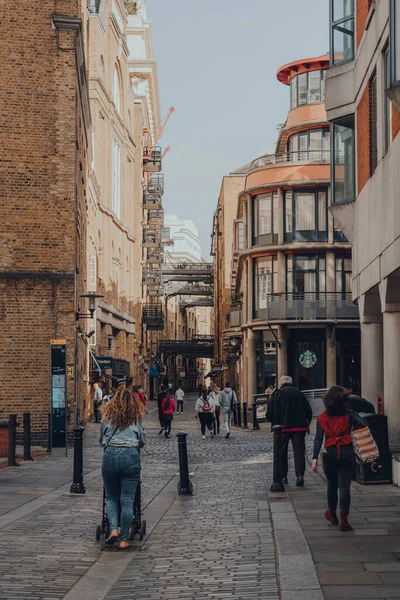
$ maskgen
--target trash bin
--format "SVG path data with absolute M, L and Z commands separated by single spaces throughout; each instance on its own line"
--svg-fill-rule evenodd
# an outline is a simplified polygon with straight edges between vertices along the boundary
M 371 463 L 362 463 L 357 460 L 356 471 L 356 481 L 361 484 L 380 484 L 392 482 L 392 461 L 389 449 L 387 416 L 380 414 L 367 414 L 361 413 L 360 415 L 367 424 L 378 447 L 380 455 L 378 459 Z

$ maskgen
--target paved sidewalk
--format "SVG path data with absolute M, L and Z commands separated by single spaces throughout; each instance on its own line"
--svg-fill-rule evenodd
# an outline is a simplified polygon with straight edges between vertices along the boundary
M 329 525 L 323 515 L 326 505 L 326 488 L 322 470 L 320 474 L 313 474 L 309 465 L 304 489 L 288 486 L 289 495 L 312 553 L 321 586 L 324 600 L 365 599 L 400 599 L 400 489 L 390 485 L 359 485 L 353 482 L 352 487 L 352 504 L 349 520 L 354 528 L 354 532 L 341 533 L 337 527 Z

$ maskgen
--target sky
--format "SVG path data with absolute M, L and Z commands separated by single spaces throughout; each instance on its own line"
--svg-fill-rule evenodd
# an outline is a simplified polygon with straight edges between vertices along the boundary
M 165 192 L 163 204 L 166 212 L 194 220 L 199 232 L 203 256 L 209 261 L 212 216 L 217 204 L 223 176 L 265 153 L 273 152 L 278 133 L 277 126 L 285 121 L 289 107 L 289 88 L 277 81 L 276 74 L 279 67 L 293 60 L 322 55 L 329 50 L 328 0 L 146 0 L 147 15 L 152 24 L 154 54 L 159 68 L 162 115 L 166 116 L 171 105 L 176 109 L 165 129 L 160 142 L 163 147 L 172 146 L 164 160 Z

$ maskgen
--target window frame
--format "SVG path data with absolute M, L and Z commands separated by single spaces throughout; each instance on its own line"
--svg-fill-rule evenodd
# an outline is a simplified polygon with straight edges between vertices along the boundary
M 299 73 L 293 76 L 290 81 L 290 111 L 296 108 L 303 107 L 309 105 L 320 104 L 324 103 L 325 91 L 325 87 L 326 69 L 313 69 L 315 70 L 306 71 L 302 73 Z M 320 76 L 319 94 L 320 100 L 317 102 L 309 102 L 310 84 L 310 74 L 314 74 L 314 73 L 318 72 Z M 299 99 L 299 78 L 304 76 L 306 77 L 305 101 L 300 104 Z M 293 100 L 295 97 L 295 105 L 293 105 Z M 294 86 L 296 89 L 292 90 Z
M 384 90 L 384 153 L 386 154 L 392 142 L 392 104 L 390 99 L 385 92 L 390 86 L 391 80 L 391 47 L 389 41 L 385 46 L 382 53 L 383 55 Z
M 253 260 L 253 318 L 258 319 L 265 319 L 266 317 L 267 306 L 264 308 L 260 308 L 260 294 L 259 281 L 261 276 L 259 273 L 259 264 L 263 261 L 271 261 L 271 292 L 266 292 L 265 296 L 276 294 L 278 292 L 274 288 L 279 286 L 278 279 L 279 279 L 278 266 L 278 258 L 276 254 L 274 255 L 269 255 L 257 257 Z
M 305 160 L 310 160 L 310 152 L 312 157 L 314 152 L 321 152 L 321 161 L 326 159 L 330 160 L 330 127 L 318 127 L 296 132 L 289 137 L 287 141 L 287 151 L 289 155 L 289 160 L 295 162 Z M 321 132 L 321 150 L 311 150 L 311 134 L 316 132 Z M 300 150 L 300 136 L 306 134 L 307 134 L 307 151 Z M 297 140 L 297 150 L 292 150 L 290 145 L 295 140 Z M 302 159 L 302 153 L 307 153 L 307 157 Z M 327 153 L 327 157 L 325 159 L 325 153 Z
M 119 141 L 116 136 L 113 136 L 112 141 L 112 210 L 118 219 L 120 220 L 121 216 L 121 145 Z
M 292 254 L 286 256 L 285 273 L 285 279 L 286 293 L 287 297 L 298 298 L 304 297 L 307 294 L 315 294 L 317 299 L 320 295 L 326 295 L 326 252 L 318 253 Z M 295 275 L 297 272 L 310 273 L 316 273 L 315 282 L 315 292 L 302 292 L 294 291 L 295 285 Z M 310 269 L 298 271 L 295 267 L 297 260 L 316 260 L 316 269 Z M 289 260 L 292 260 L 292 269 L 290 272 L 288 269 Z M 291 276 L 292 281 L 291 286 L 291 291 L 289 291 L 288 282 Z M 324 269 L 320 269 L 321 261 L 322 259 L 324 262 Z M 324 273 L 324 278 L 321 277 L 320 273 Z M 323 284 L 323 290 L 320 289 L 322 282 Z
M 357 195 L 356 182 L 356 139 L 355 114 L 350 114 L 335 120 L 331 121 L 330 129 L 331 159 L 330 163 L 331 167 L 331 179 L 330 183 L 331 197 L 331 205 L 337 204 L 353 202 L 355 201 Z M 336 199 L 336 185 L 335 181 L 336 169 L 337 164 L 341 164 L 336 162 L 336 143 L 335 128 L 336 126 L 347 127 L 348 129 L 353 131 L 352 142 L 352 162 L 351 167 L 353 175 L 352 180 L 352 198 L 345 198 L 338 201 Z M 350 120 L 352 121 L 352 128 L 345 124 Z M 343 167 L 345 163 L 343 162 Z
M 335 294 L 341 294 L 344 299 L 350 294 L 352 294 L 352 285 L 349 286 L 351 287 L 350 291 L 346 291 L 346 274 L 348 273 L 352 274 L 352 265 L 351 261 L 352 259 L 351 255 L 347 254 L 335 254 Z M 339 273 L 341 277 L 341 285 L 342 289 L 340 290 L 337 289 L 337 277 Z M 350 269 L 345 269 L 345 260 L 350 260 Z M 338 261 L 341 261 L 341 269 L 337 268 Z M 352 279 L 350 276 L 350 284 L 352 284 Z
M 377 124 L 378 110 L 377 106 L 378 96 L 378 83 L 376 70 L 370 78 L 368 85 L 369 89 L 370 117 L 370 141 L 369 139 L 370 147 L 370 175 L 373 176 L 378 164 L 378 129 Z
M 398 58 L 400 58 L 400 39 L 397 39 L 396 30 L 396 16 L 400 17 L 400 3 L 396 0 L 389 0 L 389 27 L 390 65 L 390 85 L 400 85 L 400 73 L 398 73 L 400 66 Z
M 341 65 L 354 60 L 355 54 L 355 26 L 355 4 L 354 0 L 352 0 L 352 14 L 342 17 L 339 19 L 335 20 L 334 9 L 335 0 L 330 0 L 330 8 L 329 12 L 330 18 L 330 49 L 329 53 L 330 57 L 330 67 Z M 343 58 L 343 60 L 335 61 L 334 35 L 334 31 L 340 31 L 336 28 L 341 25 L 351 21 L 353 29 L 351 40 L 352 44 L 352 48 L 351 57 L 347 58 Z
M 285 242 L 306 242 L 311 241 L 328 242 L 328 188 L 321 187 L 319 188 L 301 188 L 290 190 L 285 190 L 284 195 L 284 238 Z M 296 227 L 296 195 L 301 194 L 314 194 L 314 218 L 315 228 L 311 230 L 298 230 Z M 319 209 L 319 200 L 321 192 L 325 192 L 325 203 L 326 207 L 325 214 L 325 229 L 321 229 Z M 287 231 L 287 198 L 290 193 L 292 197 L 291 204 L 291 218 L 292 232 Z
M 258 246 L 278 244 L 279 214 L 279 194 L 277 190 L 273 190 L 265 193 L 253 196 L 253 201 L 252 206 L 253 210 L 252 229 L 252 246 Z M 271 232 L 267 233 L 259 233 L 259 201 L 269 198 L 271 198 Z

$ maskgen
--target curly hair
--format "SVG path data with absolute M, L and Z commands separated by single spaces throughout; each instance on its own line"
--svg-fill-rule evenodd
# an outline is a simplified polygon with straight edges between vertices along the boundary
M 330 416 L 341 416 L 345 414 L 346 410 L 346 406 L 347 394 L 342 386 L 331 386 L 323 399 L 327 414 Z
M 127 389 L 124 385 L 118 386 L 118 388 L 113 398 L 101 408 L 101 414 L 104 421 L 107 422 L 111 421 L 114 426 L 121 430 L 139 421 L 141 421 L 145 408 L 139 397 L 132 389 Z

